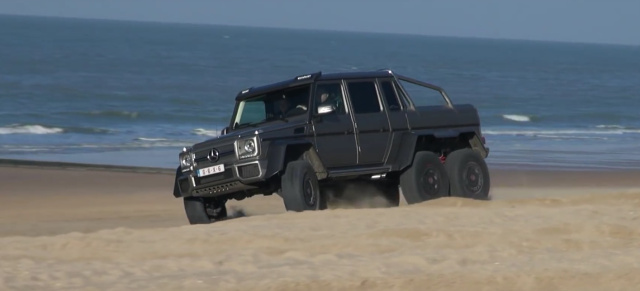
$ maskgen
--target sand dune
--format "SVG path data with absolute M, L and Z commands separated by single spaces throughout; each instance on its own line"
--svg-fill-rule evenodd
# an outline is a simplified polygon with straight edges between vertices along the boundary
M 474 201 L 456 198 L 444 198 L 419 204 L 388 208 L 366 208 L 381 205 L 364 203 L 355 208 L 345 207 L 318 212 L 285 213 L 279 196 L 257 197 L 231 203 L 231 208 L 245 212 L 247 216 L 209 225 L 187 226 L 180 200 L 174 199 L 166 189 L 171 179 L 169 175 L 135 174 L 104 172 L 71 172 L 79 180 L 71 191 L 65 188 L 70 171 L 0 168 L 4 178 L 1 190 L 0 223 L 0 290 L 389 290 L 637 290 L 640 284 L 640 190 L 629 183 L 624 189 L 600 184 L 599 188 L 570 187 L 559 183 L 546 187 L 518 187 L 497 181 L 493 201 Z M 49 185 L 34 183 L 21 187 L 5 183 L 11 175 L 53 182 Z M 33 193 L 39 189 L 47 194 Z

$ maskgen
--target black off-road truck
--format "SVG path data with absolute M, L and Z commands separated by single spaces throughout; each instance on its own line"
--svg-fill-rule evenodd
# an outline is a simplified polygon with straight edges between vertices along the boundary
M 392 204 L 398 205 L 401 191 L 406 201 L 411 204 L 445 196 L 456 196 L 480 199 L 489 199 L 490 179 L 485 159 L 489 152 L 481 132 L 478 112 L 474 106 L 467 104 L 453 104 L 442 88 L 385 70 L 375 71 L 324 74 L 320 72 L 303 75 L 277 83 L 242 90 L 235 99 L 236 104 L 229 124 L 219 136 L 184 148 L 180 154 L 173 193 L 176 198 L 182 197 L 188 219 L 191 224 L 209 223 L 227 217 L 225 202 L 230 199 L 242 199 L 259 194 L 264 195 L 279 194 L 283 199 L 286 209 L 290 211 L 321 210 L 327 207 L 327 190 L 335 191 L 354 181 L 370 183 L 381 189 Z M 436 103 L 424 105 L 424 100 Z

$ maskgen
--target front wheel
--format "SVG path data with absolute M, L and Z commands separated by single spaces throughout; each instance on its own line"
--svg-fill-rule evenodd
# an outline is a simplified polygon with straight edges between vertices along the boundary
M 449 180 L 446 171 L 439 158 L 434 153 L 426 151 L 418 151 L 414 156 L 413 164 L 407 168 L 400 176 L 400 187 L 407 203 L 412 204 L 442 197 L 448 196 L 449 186 Z
M 190 224 L 206 224 L 226 218 L 227 216 L 226 204 L 224 200 L 214 198 L 196 197 L 183 197 L 185 211 Z
M 451 196 L 463 197 L 481 200 L 489 200 L 490 182 L 490 178 L 488 168 L 483 158 L 476 152 L 471 149 L 466 148 L 455 151 L 448 155 L 445 164 L 445 168 L 450 178 L 450 190 Z
M 298 160 L 288 163 L 281 181 L 281 195 L 284 201 L 285 207 L 287 211 L 293 211 L 320 210 L 326 208 L 324 205 L 325 202 L 321 194 L 316 174 L 309 162 L 302 160 Z

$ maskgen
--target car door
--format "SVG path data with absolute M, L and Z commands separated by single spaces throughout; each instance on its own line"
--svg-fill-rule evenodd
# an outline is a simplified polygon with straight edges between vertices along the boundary
M 312 122 L 317 152 L 325 167 L 330 168 L 349 166 L 357 165 L 357 153 L 356 140 L 353 121 L 345 105 L 344 92 L 343 87 L 340 81 L 332 82 L 320 82 L 316 84 L 313 115 Z M 331 103 L 332 111 L 318 111 L 318 107 Z M 328 94 L 328 100 L 320 100 L 323 98 L 322 94 Z
M 407 103 L 398 93 L 393 79 L 378 79 L 379 92 L 381 93 L 385 102 L 385 110 L 389 119 L 391 131 L 391 136 L 389 146 L 389 153 L 386 162 L 388 164 L 394 164 L 396 160 L 402 141 L 402 135 L 409 130 L 409 126 L 406 114 Z
M 390 139 L 390 125 L 378 92 L 375 79 L 365 79 L 361 80 L 350 80 L 346 82 L 347 90 L 354 118 L 356 135 L 358 144 L 358 165 L 370 165 L 383 163 L 386 156 Z

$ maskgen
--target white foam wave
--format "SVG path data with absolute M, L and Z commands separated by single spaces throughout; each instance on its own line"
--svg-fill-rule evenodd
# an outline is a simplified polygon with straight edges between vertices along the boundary
M 125 111 L 93 111 L 89 112 L 90 115 L 107 116 L 120 116 L 134 119 L 138 117 L 140 113 L 133 111 L 135 112 Z
M 95 151 L 106 150 L 134 150 L 144 148 L 156 148 L 169 147 L 180 148 L 188 144 L 193 144 L 193 141 L 168 141 L 154 142 L 136 143 L 112 144 L 80 144 L 58 145 L 40 145 L 36 146 L 30 145 L 6 145 L 0 146 L 0 152 L 4 151 L 17 153 L 18 152 L 45 152 L 49 153 L 56 152 L 77 151 L 78 150 L 82 151 L 87 150 Z
M 597 125 L 596 128 L 605 129 L 625 129 L 626 127 L 619 125 Z
M 62 133 L 65 131 L 61 128 L 53 127 L 47 127 L 40 125 L 11 125 L 7 127 L 0 127 L 0 134 L 55 134 Z
M 511 114 L 506 114 L 501 116 L 504 117 L 502 118 L 509 120 L 520 122 L 530 122 L 532 116 L 523 115 Z
M 561 130 L 483 130 L 483 134 L 492 135 L 509 135 L 532 136 L 551 136 L 574 135 L 611 135 L 632 134 L 636 134 L 640 133 L 640 129 L 612 129 L 608 130 L 606 129 L 592 130 L 570 129 L 565 129 Z
M 151 142 L 158 141 L 168 141 L 168 139 L 164 138 L 149 138 L 143 137 L 139 137 L 134 140 L 141 141 L 153 141 Z
M 220 135 L 220 131 L 218 130 L 209 130 L 201 128 L 197 128 L 192 131 L 192 132 L 197 135 L 206 136 L 216 137 Z
M 602 136 L 589 136 L 569 135 L 564 135 L 544 134 L 540 134 L 535 136 L 537 137 L 550 139 L 559 140 L 565 140 L 569 139 L 580 140 L 608 140 L 609 138 Z

